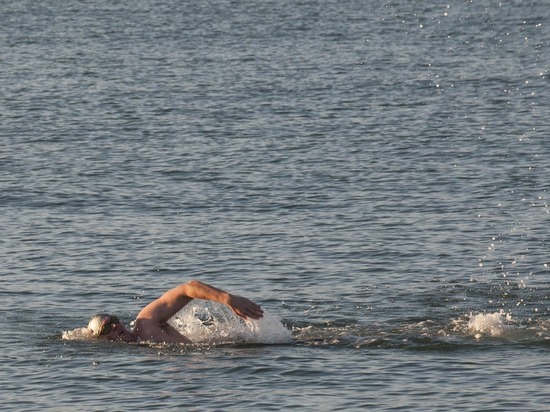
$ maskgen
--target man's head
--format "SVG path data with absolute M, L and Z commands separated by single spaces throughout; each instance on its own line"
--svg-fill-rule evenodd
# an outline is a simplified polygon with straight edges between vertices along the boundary
M 92 336 L 99 339 L 118 340 L 129 342 L 136 340 L 132 333 L 125 328 L 116 316 L 104 313 L 93 315 L 88 324 L 88 329 Z

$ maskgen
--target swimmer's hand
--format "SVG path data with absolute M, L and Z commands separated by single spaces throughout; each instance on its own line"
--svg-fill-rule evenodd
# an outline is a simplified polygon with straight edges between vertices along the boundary
M 229 294 L 229 296 L 226 304 L 232 309 L 235 314 L 242 318 L 246 320 L 247 318 L 258 319 L 262 317 L 264 312 L 259 305 L 253 302 L 246 298 L 237 295 Z

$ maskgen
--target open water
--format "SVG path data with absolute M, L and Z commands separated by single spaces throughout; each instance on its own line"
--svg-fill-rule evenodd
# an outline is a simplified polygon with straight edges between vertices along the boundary
M 548 235 L 550 224 L 550 3 L 546 1 L 376 1 L 372 0 L 172 1 L 171 0 L 0 1 L 0 401 L 2 409 L 23 411 L 116 410 L 302 410 L 306 411 L 391 410 L 547 410 L 550 403 L 550 265 Z M 190 346 L 131 345 L 75 339 L 71 334 L 95 312 L 108 310 L 130 323 L 141 307 L 168 289 L 193 277 L 260 302 L 269 315 L 259 323 L 242 324 L 216 305 L 194 304 L 176 316 L 175 323 L 198 343 Z

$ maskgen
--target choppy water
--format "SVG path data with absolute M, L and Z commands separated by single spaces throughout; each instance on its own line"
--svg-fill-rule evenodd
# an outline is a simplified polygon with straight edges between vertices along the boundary
M 550 324 L 548 248 L 550 165 L 549 2 L 543 1 L 376 2 L 372 1 L 185 2 L 1 1 L 0 26 L 0 280 L 0 401 L 7 410 L 390 410 L 547 410 Z M 194 277 L 259 301 L 270 316 L 258 324 L 238 323 L 220 308 L 194 304 L 174 321 L 198 343 L 189 347 L 130 345 L 62 339 L 62 332 L 80 328 L 98 310 L 111 310 L 129 323 L 142 306 L 168 288 Z M 211 336 L 218 344 L 204 343 Z

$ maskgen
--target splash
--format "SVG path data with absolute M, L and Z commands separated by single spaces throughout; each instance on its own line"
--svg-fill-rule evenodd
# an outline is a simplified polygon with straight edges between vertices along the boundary
M 455 331 L 462 329 L 462 332 L 479 340 L 486 338 L 495 338 L 511 342 L 538 342 L 548 340 L 548 329 L 543 323 L 530 321 L 526 324 L 512 320 L 512 315 L 503 311 L 493 313 L 470 315 L 465 326 L 463 322 L 455 321 Z
M 511 325 L 505 323 L 505 321 L 510 322 L 512 319 L 511 315 L 501 311 L 489 314 L 479 314 L 471 316 L 467 325 L 470 332 L 473 333 L 475 338 L 479 339 L 484 336 L 501 337 L 503 336 L 512 329 Z
M 293 342 L 291 332 L 283 325 L 277 317 L 268 312 L 264 312 L 264 317 L 258 320 L 249 320 L 245 321 L 235 315 L 226 307 L 209 302 L 195 301 L 186 306 L 171 319 L 170 323 L 195 343 L 249 343 L 272 344 L 281 344 Z
M 62 333 L 62 339 L 67 340 L 88 340 L 92 339 L 92 336 L 87 328 L 81 327 L 83 328 L 77 328 L 72 330 L 64 331 Z

